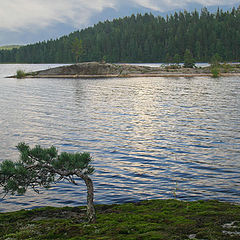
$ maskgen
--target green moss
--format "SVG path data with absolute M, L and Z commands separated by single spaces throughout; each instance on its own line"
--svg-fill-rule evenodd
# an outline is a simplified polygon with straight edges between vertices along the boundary
M 82 207 L 76 208 L 53 208 L 51 207 L 36 209 L 29 211 L 20 211 L 8 213 L 0 213 L 0 239 L 69 239 L 73 240 L 82 239 L 109 239 L 113 240 L 128 239 L 153 239 L 184 240 L 189 239 L 189 235 L 194 235 L 198 239 L 233 240 L 240 239 L 240 235 L 228 235 L 222 231 L 240 231 L 240 206 L 229 203 L 214 201 L 202 201 L 186 202 L 174 200 L 153 200 L 116 205 L 97 205 L 97 222 L 94 224 L 88 224 L 87 222 L 85 209 Z M 224 227 L 225 225 L 230 227 Z

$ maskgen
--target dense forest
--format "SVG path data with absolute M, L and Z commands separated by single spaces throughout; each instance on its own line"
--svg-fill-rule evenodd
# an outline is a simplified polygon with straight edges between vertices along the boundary
M 177 12 L 165 18 L 148 14 L 143 15 L 139 14 L 128 17 L 116 19 L 109 21 L 101 22 L 91 27 L 69 34 L 58 39 L 40 42 L 9 50 L 0 50 L 0 63 L 70 63 L 78 61 L 99 61 L 104 60 L 110 62 L 179 62 L 183 60 L 186 49 L 189 49 L 196 61 L 201 62 L 209 61 L 213 55 L 217 54 L 221 57 L 222 61 L 240 61 L 240 6 L 225 12 L 219 8 L 216 13 L 210 13 L 205 7 L 200 12 L 196 11 L 192 12 Z

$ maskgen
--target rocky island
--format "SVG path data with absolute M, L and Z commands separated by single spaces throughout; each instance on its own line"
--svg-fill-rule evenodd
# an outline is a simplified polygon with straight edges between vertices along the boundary
M 206 76 L 211 76 L 213 75 L 211 66 L 205 67 L 185 68 L 178 65 L 163 65 L 159 67 L 155 67 L 145 66 L 130 64 L 114 64 L 98 62 L 86 62 L 84 63 L 79 63 L 71 65 L 62 66 L 34 72 L 28 73 L 24 73 L 23 77 L 32 78 L 97 78 L 104 78 L 127 77 L 183 77 Z M 240 64 L 219 64 L 218 69 L 218 74 L 222 76 L 240 75 Z M 10 77 L 18 77 L 17 75 Z

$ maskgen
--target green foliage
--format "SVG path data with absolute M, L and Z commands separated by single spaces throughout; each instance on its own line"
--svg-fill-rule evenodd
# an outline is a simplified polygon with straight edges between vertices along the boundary
M 17 70 L 16 75 L 17 78 L 20 79 L 26 77 L 26 73 L 22 70 Z
M 107 63 L 107 56 L 104 55 L 102 59 L 103 64 L 104 63 Z
M 212 67 L 219 67 L 220 65 L 221 60 L 222 60 L 218 53 L 216 53 L 216 54 L 212 56 L 211 61 L 212 62 L 210 62 Z
M 229 72 L 233 69 L 233 66 L 229 65 L 231 64 L 224 63 L 221 65 L 221 69 L 222 68 L 224 73 L 228 73 Z
M 33 148 L 31 148 L 24 143 L 19 143 L 17 148 L 20 152 L 20 160 L 16 162 L 11 161 L 7 160 L 2 162 L 0 165 L 0 185 L 6 195 L 8 193 L 13 194 L 17 193 L 20 194 L 24 194 L 28 187 L 32 187 L 36 191 L 38 192 L 37 187 L 41 187 L 48 188 L 56 181 L 56 178 L 65 179 L 73 183 L 73 176 L 79 171 L 84 175 L 92 174 L 94 172 L 94 168 L 91 165 L 92 159 L 89 153 L 68 153 L 64 152 L 59 155 L 57 149 L 53 146 L 49 148 L 43 148 L 38 145 Z
M 94 172 L 94 168 L 88 165 L 91 161 L 91 158 L 89 153 L 75 153 L 75 154 L 63 152 L 58 157 L 58 158 L 53 161 L 52 164 L 55 169 L 66 169 L 71 171 L 77 169 L 82 169 L 80 170 L 86 169 L 87 174 L 91 174 Z
M 218 78 L 220 75 L 220 71 L 219 67 L 215 66 L 213 67 L 211 67 L 211 71 L 213 79 L 214 78 Z
M 179 55 L 181 62 L 184 58 L 184 54 L 188 48 L 196 61 L 209 62 L 212 56 L 217 53 L 221 57 L 223 61 L 240 61 L 240 47 L 239 43 L 240 35 L 239 27 L 240 17 L 240 9 L 234 9 L 225 12 L 219 9 L 216 13 L 211 13 L 204 7 L 201 12 L 177 12 L 165 18 L 148 14 L 143 15 L 139 14 L 117 19 L 110 21 L 101 22 L 93 26 L 80 31 L 75 32 L 55 40 L 51 40 L 37 43 L 10 50 L 0 50 L 0 62 L 37 63 L 66 63 L 80 61 L 101 61 L 105 56 L 108 62 L 174 62 L 178 63 Z
M 184 56 L 184 67 L 187 68 L 193 68 L 195 65 L 195 61 L 192 55 L 192 54 L 189 49 L 186 49 Z
M 213 78 L 217 78 L 220 77 L 221 67 L 222 67 L 220 61 L 221 63 L 222 58 L 220 57 L 218 53 L 217 53 L 213 55 L 211 59 L 211 64 L 210 68 L 212 75 Z
M 8 193 L 14 194 L 15 192 L 19 194 L 24 194 L 26 191 L 26 184 L 24 178 L 28 178 L 28 172 L 23 166 L 20 162 L 13 163 L 13 162 L 6 160 L 8 161 L 4 161 L 0 166 L 0 186 L 2 185 L 5 193 L 10 192 Z M 12 177 L 13 175 L 14 177 L 14 178 Z
M 180 63 L 181 59 L 180 60 L 180 56 L 177 52 L 177 55 L 176 53 L 173 59 L 173 62 L 178 65 Z
M 79 62 L 81 55 L 82 57 L 83 51 L 83 47 L 82 40 L 77 38 L 77 37 L 73 40 L 72 45 L 72 51 L 75 56 L 75 59 L 76 63 Z
M 214 78 L 218 78 L 220 75 L 221 70 L 219 69 L 221 69 L 221 65 L 220 63 L 222 59 L 221 58 L 219 55 L 219 54 L 216 53 L 216 54 L 212 56 L 211 61 L 211 65 L 210 67 L 213 79 Z

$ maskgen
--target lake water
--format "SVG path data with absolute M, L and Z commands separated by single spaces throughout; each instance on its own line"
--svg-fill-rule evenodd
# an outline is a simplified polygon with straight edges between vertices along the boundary
M 17 69 L 23 69 L 29 71 L 49 68 L 57 65 L 0 65 L 0 161 L 7 159 L 18 159 L 18 152 L 15 146 L 20 142 L 24 141 L 32 146 L 39 144 L 44 147 L 54 145 L 61 151 L 87 151 L 92 154 L 96 171 L 93 177 L 95 188 L 95 203 L 111 204 L 146 199 L 158 199 L 173 198 L 175 194 L 178 200 L 216 199 L 240 203 L 240 77 L 228 77 L 216 79 L 205 77 L 182 78 L 76 79 L 8 79 L 3 77 L 15 74 Z M 6 211 L 50 205 L 55 206 L 71 206 L 82 205 L 86 203 L 86 188 L 81 180 L 78 187 L 67 183 L 59 183 L 50 190 L 42 191 L 40 195 L 30 191 L 24 196 L 7 196 L 4 200 L 0 200 L 0 211 Z

